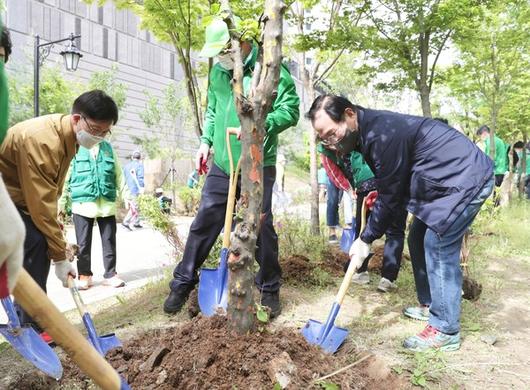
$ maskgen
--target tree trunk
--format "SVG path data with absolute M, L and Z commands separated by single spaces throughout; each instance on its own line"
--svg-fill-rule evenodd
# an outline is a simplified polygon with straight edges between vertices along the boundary
M 489 156 L 494 162 L 495 160 L 495 155 L 496 151 L 495 149 L 496 145 L 495 144 L 496 124 L 497 118 L 497 114 L 494 102 L 492 109 L 492 122 L 490 132 L 490 145 Z
M 316 133 L 312 125 L 308 125 L 309 139 L 310 167 L 310 182 L 311 186 L 310 209 L 310 228 L 313 235 L 320 235 L 319 206 L 318 174 L 318 163 L 316 147 Z M 312 77 L 309 72 L 303 67 L 303 80 L 305 89 L 308 99 L 312 104 L 315 98 L 315 91 Z M 303 55 L 303 64 L 305 64 L 305 55 Z
M 429 88 L 425 82 L 424 81 L 420 87 L 419 91 L 421 102 L 422 112 L 423 116 L 428 117 L 432 117 L 431 111 L 430 96 Z
M 178 59 L 184 72 L 186 91 L 191 110 L 195 133 L 199 139 L 202 135 L 202 111 L 200 98 L 196 84 L 195 74 L 192 70 L 191 61 L 191 57 L 185 54 L 183 50 L 177 46 L 176 42 L 174 40 L 174 46 L 177 53 Z
M 256 242 L 261 222 L 261 212 L 263 193 L 263 142 L 265 135 L 265 120 L 276 95 L 279 78 L 282 53 L 283 17 L 285 6 L 281 0 L 266 0 L 263 20 L 263 42 L 259 44 L 259 53 L 248 96 L 244 96 L 243 83 L 243 65 L 238 38 L 234 32 L 234 21 L 228 0 L 222 0 L 221 5 L 222 10 L 227 12 L 226 20 L 233 34 L 232 38 L 233 56 L 235 64 L 233 80 L 233 93 L 241 125 L 241 140 L 242 144 L 241 163 L 241 193 L 237 212 L 242 216 L 242 220 L 236 227 L 228 263 L 230 272 L 229 279 L 229 293 L 228 314 L 232 327 L 240 333 L 245 333 L 253 328 L 255 307 L 253 298 L 254 278 L 253 268 Z

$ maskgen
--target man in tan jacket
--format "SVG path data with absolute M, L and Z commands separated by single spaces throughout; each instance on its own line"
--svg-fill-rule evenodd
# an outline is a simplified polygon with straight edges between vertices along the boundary
M 80 145 L 89 149 L 104 140 L 118 119 L 118 109 L 113 99 L 100 90 L 92 90 L 81 95 L 74 101 L 71 115 L 56 114 L 43 116 L 22 122 L 9 129 L 6 137 L 0 148 L 0 170 L 9 194 L 24 222 L 26 231 L 23 266 L 45 292 L 51 262 L 54 264 L 56 275 L 66 288 L 68 275 L 76 276 L 75 269 L 66 258 L 66 244 L 58 218 L 57 202 L 62 190 L 66 174 L 72 159 Z M 30 323 L 40 330 L 27 314 L 20 309 L 21 322 Z

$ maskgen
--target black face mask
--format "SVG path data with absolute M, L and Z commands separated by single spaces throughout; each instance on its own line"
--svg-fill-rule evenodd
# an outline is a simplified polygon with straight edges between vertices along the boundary
M 354 150 L 358 150 L 359 136 L 359 130 L 353 130 L 347 127 L 345 136 L 339 141 L 335 145 L 335 149 L 339 155 L 345 155 L 350 153 Z

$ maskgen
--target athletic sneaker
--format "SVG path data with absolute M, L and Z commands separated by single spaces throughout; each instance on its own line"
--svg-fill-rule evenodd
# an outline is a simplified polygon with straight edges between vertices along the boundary
M 460 333 L 458 333 L 451 335 L 443 333 L 430 325 L 427 325 L 423 331 L 416 335 L 408 338 L 403 342 L 404 348 L 417 352 L 424 351 L 430 349 L 438 349 L 442 351 L 457 351 L 460 347 Z
M 93 286 L 93 281 L 92 276 L 86 275 L 79 275 L 79 279 L 77 283 L 77 288 L 80 290 L 86 290 Z
M 430 313 L 429 312 L 429 306 L 425 306 L 424 305 L 420 306 L 417 306 L 405 308 L 402 313 L 407 317 L 417 320 L 424 321 L 428 321 Z
M 389 292 L 397 289 L 397 285 L 393 282 L 386 278 L 382 277 L 378 285 L 377 290 L 381 292 Z
M 114 277 L 109 278 L 105 278 L 103 281 L 103 285 L 110 286 L 116 288 L 123 287 L 125 286 L 125 282 L 116 275 L 112 276 Z
M 331 244 L 338 244 L 338 242 L 339 242 L 336 234 L 331 234 L 328 239 L 328 243 Z
M 370 282 L 370 277 L 367 271 L 363 272 L 354 274 L 352 278 L 352 282 L 356 284 L 364 285 L 365 284 L 369 284 Z

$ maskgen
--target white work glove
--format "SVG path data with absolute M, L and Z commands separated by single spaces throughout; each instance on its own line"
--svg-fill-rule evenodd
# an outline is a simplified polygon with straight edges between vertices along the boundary
M 17 277 L 22 267 L 24 250 L 23 248 L 25 237 L 25 225 L 9 195 L 2 180 L 0 174 L 0 298 L 6 298 L 15 286 Z
M 201 143 L 201 144 L 196 154 L 195 163 L 195 169 L 198 171 L 199 175 L 206 174 L 208 169 L 207 164 L 209 153 L 210 148 L 208 144 Z
M 350 260 L 353 264 L 355 270 L 358 270 L 362 265 L 365 259 L 369 256 L 371 249 L 370 244 L 365 243 L 358 237 L 353 243 L 350 248 L 349 254 Z
M 71 262 L 67 260 L 61 260 L 63 261 L 59 261 L 53 262 L 53 263 L 55 267 L 55 273 L 58 279 L 62 282 L 63 286 L 64 287 L 68 287 L 68 276 L 71 275 L 74 279 L 76 276 L 76 271 Z

